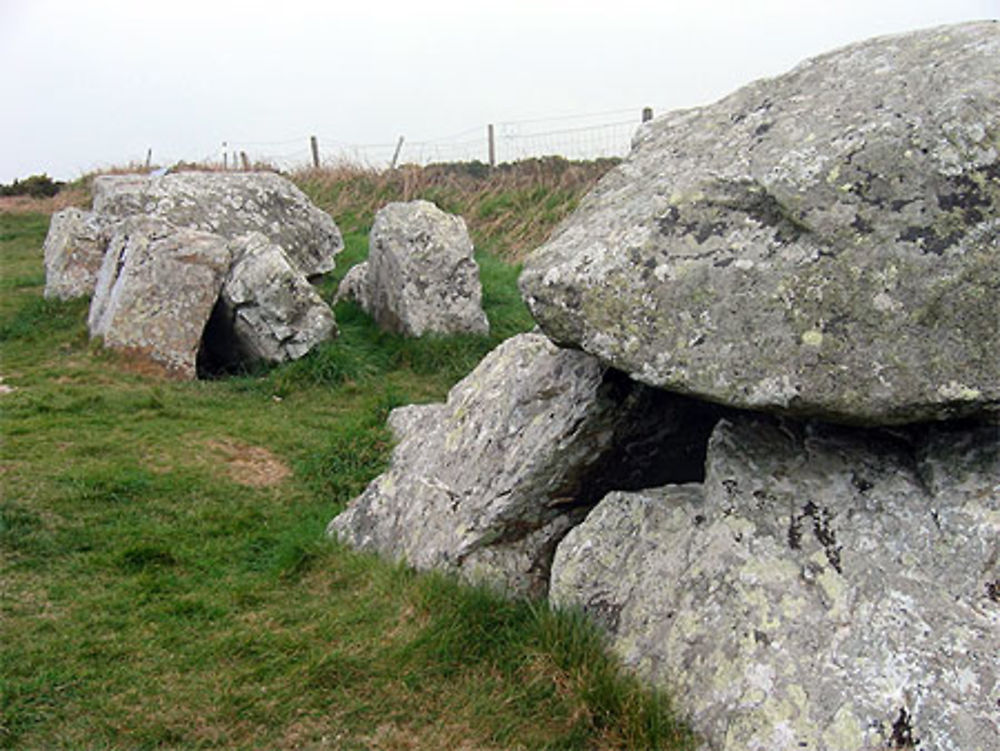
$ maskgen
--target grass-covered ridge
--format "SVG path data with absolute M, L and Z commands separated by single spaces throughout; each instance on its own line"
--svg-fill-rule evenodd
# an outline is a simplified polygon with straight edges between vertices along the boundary
M 688 734 L 673 721 L 666 700 L 624 677 L 587 622 L 536 603 L 506 602 L 489 593 L 343 549 L 322 535 L 327 521 L 386 465 L 391 447 L 384 417 L 397 404 L 439 398 L 498 341 L 531 325 L 513 285 L 517 270 L 481 253 L 490 336 L 410 340 L 379 333 L 352 304 L 337 306 L 342 338 L 294 364 L 251 376 L 184 383 L 163 380 L 87 341 L 86 302 L 45 302 L 40 249 L 49 218 L 36 214 L 0 214 L 0 375 L 12 390 L 0 399 L 0 747 L 34 749 L 244 748 L 415 749 L 690 748 Z M 349 232 L 338 276 L 366 253 L 364 234 Z
M 333 215 L 343 230 L 368 233 L 376 210 L 390 201 L 429 200 L 445 211 L 461 215 L 465 220 L 476 248 L 489 251 L 508 261 L 517 261 L 543 242 L 558 223 L 575 209 L 579 201 L 617 161 L 609 159 L 587 162 L 575 162 L 555 157 L 504 164 L 493 170 L 479 163 L 420 166 L 408 165 L 396 170 L 375 170 L 346 165 L 339 168 L 302 171 L 290 177 L 318 205 Z

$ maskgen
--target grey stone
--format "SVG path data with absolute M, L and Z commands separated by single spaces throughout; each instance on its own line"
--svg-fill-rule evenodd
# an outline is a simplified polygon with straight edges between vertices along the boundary
M 343 247 L 342 235 L 331 217 L 311 203 L 305 195 L 287 179 L 273 173 L 181 172 L 156 177 L 137 175 L 108 175 L 96 177 L 93 182 L 93 211 L 109 220 L 138 215 L 157 216 L 176 225 L 219 234 L 231 239 L 253 231 L 261 232 L 274 243 L 282 247 L 294 265 L 309 278 L 324 274 L 334 269 L 334 257 Z
M 335 298 L 335 303 L 341 300 L 351 300 L 358 304 L 361 308 L 368 311 L 372 308 L 368 295 L 367 275 L 368 271 L 368 262 L 362 262 L 350 268 L 339 284 Z
M 488 333 L 489 324 L 481 305 L 482 294 L 478 268 L 473 256 L 473 246 L 462 218 L 442 211 L 429 201 L 415 201 L 407 203 L 390 203 L 377 212 L 370 235 L 368 262 L 345 279 L 337 296 L 353 299 L 372 315 L 381 328 L 412 336 L 425 334 Z
M 612 646 L 631 668 L 669 689 L 709 748 L 730 751 L 854 751 L 910 747 L 939 751 L 995 751 L 1000 733 L 1000 437 L 996 425 L 947 425 L 888 433 L 740 416 L 720 421 L 710 442 L 705 482 L 608 496 L 559 544 L 553 564 L 550 597 L 559 606 L 579 606 L 596 617 L 612 635 Z
M 670 113 L 642 127 L 625 162 L 606 176 L 545 245 L 528 258 L 519 284 L 541 329 L 559 343 L 577 346 L 646 383 L 739 407 L 871 425 L 892 424 L 995 412 L 1000 406 L 1000 26 L 989 20 L 875 39 L 808 60 L 783 76 L 750 84 L 712 106 Z
M 608 370 L 587 354 L 557 348 L 541 334 L 522 334 L 503 343 L 451 390 L 446 403 L 405 407 L 392 411 L 389 424 L 398 440 L 389 468 L 328 525 L 328 533 L 355 547 L 403 560 L 418 568 L 453 571 L 472 581 L 487 583 L 514 595 L 545 593 L 550 560 L 555 544 L 610 487 L 639 483 L 652 472 L 677 477 L 702 458 L 686 454 L 691 445 L 703 445 L 714 417 L 691 413 L 688 401 L 646 388 Z
M 259 363 L 275 364 L 301 358 L 320 343 L 333 338 L 337 332 L 333 313 L 302 273 L 295 269 L 282 249 L 260 233 L 250 233 L 229 242 L 233 262 L 205 335 L 205 356 L 213 358 L 217 367 L 229 367 Z
M 103 337 L 104 345 L 157 363 L 170 375 L 181 378 L 193 378 L 196 373 L 196 358 L 203 332 L 231 264 L 231 251 L 226 240 L 216 234 L 175 226 L 160 219 L 133 217 L 117 223 L 99 272 L 88 318 L 90 335 Z
M 53 213 L 44 245 L 44 260 L 46 279 L 44 294 L 46 298 L 68 299 L 92 295 L 103 258 L 107 240 L 104 225 L 95 214 L 72 207 Z

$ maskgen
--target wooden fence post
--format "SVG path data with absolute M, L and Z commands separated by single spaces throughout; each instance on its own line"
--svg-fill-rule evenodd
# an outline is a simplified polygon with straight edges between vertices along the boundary
M 151 165 L 152 150 L 150 147 L 147 151 L 147 154 L 145 162 L 145 167 L 148 171 Z
M 653 119 L 653 109 L 650 107 L 645 107 L 642 111 L 641 122 L 645 123 Z
M 310 142 L 312 155 L 313 167 L 318 170 L 320 164 L 318 144 L 318 141 L 316 136 L 310 136 Z
M 245 151 L 240 151 L 240 156 L 242 163 L 243 169 L 246 171 L 250 171 L 251 167 L 250 168 L 250 163 L 247 155 Z
M 493 124 L 488 124 L 488 142 L 489 164 L 491 168 L 496 166 L 495 135 Z
M 395 169 L 397 164 L 398 159 L 404 142 L 404 136 L 400 136 L 393 155 L 390 167 L 390 169 Z

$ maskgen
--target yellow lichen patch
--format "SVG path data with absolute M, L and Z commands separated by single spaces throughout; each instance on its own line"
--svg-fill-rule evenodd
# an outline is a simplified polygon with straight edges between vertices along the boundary
M 801 335 L 801 340 L 804 345 L 817 348 L 821 347 L 823 342 L 823 335 L 821 331 L 813 329 L 805 332 Z

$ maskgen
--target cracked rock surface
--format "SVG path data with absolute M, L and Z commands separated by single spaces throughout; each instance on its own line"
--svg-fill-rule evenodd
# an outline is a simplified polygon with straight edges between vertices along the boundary
M 448 334 L 466 333 L 485 334 L 489 333 L 489 323 L 482 307 L 482 291 L 472 243 L 463 218 L 442 211 L 430 201 L 390 202 L 376 213 L 370 234 L 368 260 L 352 268 L 341 283 L 337 296 L 354 300 L 373 317 L 382 329 L 417 337 L 427 333 Z
M 230 268 L 233 253 L 225 239 L 215 234 L 187 228 L 178 228 L 160 219 L 145 217 L 132 217 L 117 224 L 113 232 L 99 272 L 88 316 L 88 328 L 91 336 L 102 336 L 105 345 L 157 363 L 172 377 L 195 378 L 197 355 L 203 331 Z
M 938 425 L 888 433 L 735 414 L 719 422 L 709 444 L 705 482 L 609 495 L 558 546 L 552 568 L 551 600 L 560 605 L 583 607 L 610 631 L 613 648 L 641 675 L 668 688 L 710 749 L 729 751 L 847 751 L 912 747 L 949 751 L 992 751 L 1000 735 L 1000 432 L 995 425 Z
M 703 406 L 632 382 L 582 352 L 560 349 L 541 334 L 522 334 L 504 342 L 451 390 L 446 403 L 403 407 L 393 411 L 388 421 L 398 441 L 389 468 L 328 525 L 328 533 L 355 547 L 403 560 L 420 569 L 440 569 L 520 595 L 543 595 L 547 589 L 549 565 L 555 544 L 610 487 L 640 483 L 643 477 L 685 477 L 702 457 L 688 455 L 689 447 L 702 445 L 716 417 Z
M 644 382 L 737 407 L 874 425 L 982 414 L 1000 408 L 1000 32 L 1000 22 L 977 22 L 870 40 L 806 61 L 783 76 L 750 84 L 712 106 L 670 113 L 642 127 L 625 162 L 606 176 L 546 244 L 528 258 L 519 284 L 535 319 L 554 341 L 579 347 Z
M 295 267 L 307 277 L 319 276 L 334 269 L 336 255 L 344 248 L 341 233 L 331 217 L 317 207 L 290 181 L 274 173 L 181 172 L 159 176 L 132 175 L 101 175 L 93 180 L 93 211 L 108 222 L 134 215 L 157 216 L 177 226 L 215 233 L 231 239 L 250 232 L 260 232 L 282 247 Z
M 276 364 L 300 358 L 318 344 L 336 336 L 337 330 L 332 311 L 302 274 L 297 271 L 282 248 L 257 232 L 238 237 L 230 243 L 234 261 L 224 284 L 205 337 L 205 348 L 221 368 L 258 363 Z

